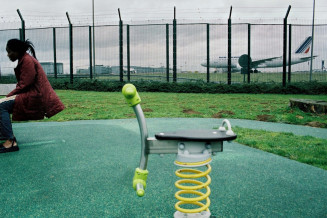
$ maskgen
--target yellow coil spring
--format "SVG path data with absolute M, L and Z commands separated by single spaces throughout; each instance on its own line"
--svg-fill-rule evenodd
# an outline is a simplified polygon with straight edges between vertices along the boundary
M 211 178 L 208 174 L 211 172 L 211 168 L 210 164 L 206 164 L 207 170 L 203 172 L 199 170 L 187 168 L 183 169 L 180 169 L 175 172 L 176 176 L 186 179 L 179 180 L 175 182 L 175 186 L 182 190 L 175 192 L 175 197 L 180 201 L 175 204 L 175 209 L 183 213 L 199 213 L 205 210 L 209 212 L 210 201 L 209 196 L 211 191 L 208 185 L 211 183 Z M 180 207 L 180 205 L 184 205 L 186 204 L 196 205 L 200 208 L 192 209 L 185 209 Z M 188 198 L 179 196 L 183 194 L 194 194 L 200 197 Z M 202 177 L 206 177 L 207 181 L 205 183 L 200 181 L 194 180 Z M 206 193 L 199 192 L 200 189 L 206 189 Z M 193 184 L 188 186 L 182 185 L 180 184 Z M 206 204 L 201 203 L 201 201 L 206 200 Z

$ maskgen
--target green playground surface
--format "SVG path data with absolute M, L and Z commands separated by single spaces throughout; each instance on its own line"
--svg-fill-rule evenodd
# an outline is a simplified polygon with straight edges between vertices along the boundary
M 1 187 L 0 196 L 1 201 L 0 217 L 127 217 L 173 217 L 175 210 L 174 205 L 177 201 L 174 196 L 177 189 L 174 184 L 177 179 L 174 171 L 180 168 L 174 165 L 175 155 L 150 155 L 148 162 L 149 173 L 144 197 L 138 197 L 132 187 L 132 181 L 135 169 L 139 164 L 141 149 L 139 127 L 136 119 L 118 119 L 116 120 L 93 120 L 87 121 L 14 123 L 13 128 L 20 147 L 19 152 L 1 154 L 0 183 Z M 211 214 L 217 217 L 327 217 L 327 171 L 325 170 L 233 142 L 224 142 L 224 151 L 214 156 L 212 161 L 210 207 Z M 159 132 L 186 129 L 211 129 L 220 125 L 223 119 L 187 118 L 151 118 L 146 120 L 150 137 Z M 327 139 L 327 129 L 323 129 L 301 126 L 245 120 L 230 119 L 232 126 L 236 126 L 282 132 L 291 132 L 297 135 L 308 135 Z

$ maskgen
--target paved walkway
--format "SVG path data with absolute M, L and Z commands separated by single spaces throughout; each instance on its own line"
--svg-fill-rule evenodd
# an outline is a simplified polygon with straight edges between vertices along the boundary
M 149 172 L 146 194 L 141 198 L 137 197 L 131 185 L 134 169 L 138 166 L 140 151 L 140 135 L 136 119 L 124 120 L 100 120 L 90 121 L 14 123 L 14 131 L 20 146 L 20 152 L 0 154 L 1 165 L 0 172 L 0 201 L 0 217 L 157 217 L 172 217 L 176 200 L 173 194 L 177 191 L 173 184 L 177 179 L 174 172 L 177 168 L 173 163 L 176 155 L 166 155 L 162 158 L 157 155 L 150 155 L 148 165 Z M 327 217 L 327 171 L 232 142 L 225 144 L 223 152 L 214 157 L 212 164 L 211 204 L 210 209 L 213 215 L 220 217 Z M 209 128 L 218 127 L 221 123 L 222 119 L 173 119 L 156 118 L 147 120 L 150 137 L 158 132 L 192 128 Z M 230 120 L 233 126 L 289 132 L 299 135 L 310 135 L 323 138 L 327 137 L 327 129 L 243 120 Z

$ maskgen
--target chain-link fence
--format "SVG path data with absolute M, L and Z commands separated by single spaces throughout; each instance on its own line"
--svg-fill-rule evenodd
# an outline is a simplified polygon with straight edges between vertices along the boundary
M 178 24 L 175 19 L 173 23 L 163 24 L 128 25 L 122 22 L 118 25 L 98 26 L 80 26 L 24 29 L 0 30 L 0 67 L 1 77 L 13 75 L 13 69 L 17 63 L 10 62 L 6 55 L 5 46 L 9 39 L 22 37 L 24 31 L 25 38 L 33 42 L 37 57 L 48 76 L 57 78 L 66 77 L 73 79 L 78 77 L 123 81 L 134 81 L 138 80 L 175 82 L 192 81 L 199 81 L 220 83 L 283 82 L 283 77 L 288 82 L 314 81 L 327 82 L 327 75 L 325 64 L 327 57 L 327 48 L 326 37 L 327 25 L 316 25 L 314 29 L 314 38 L 312 38 L 312 25 L 287 25 L 287 37 L 285 37 L 283 24 L 258 24 L 238 23 L 226 24 L 204 23 L 186 23 Z M 283 47 L 285 39 L 288 47 Z M 311 64 L 311 52 L 313 48 L 312 59 Z M 286 72 L 283 67 L 284 63 Z

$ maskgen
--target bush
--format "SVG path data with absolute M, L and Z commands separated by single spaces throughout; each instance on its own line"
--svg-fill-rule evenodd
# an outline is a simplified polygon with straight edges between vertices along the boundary
M 141 81 L 131 82 L 136 86 L 139 91 L 146 92 L 159 92 L 182 93 L 244 93 L 259 94 L 263 93 L 272 94 L 310 94 L 314 95 L 319 94 L 327 94 L 327 83 L 319 82 L 306 82 L 292 83 L 288 84 L 284 87 L 278 83 L 242 83 L 229 85 L 222 83 L 208 83 L 200 81 L 198 82 L 183 82 L 181 83 L 171 82 Z M 53 78 L 49 78 L 50 83 L 54 89 L 71 90 L 92 91 L 115 92 L 120 92 L 126 82 L 102 80 L 80 79 L 74 78 L 73 84 L 71 84 L 69 79 L 65 78 L 61 78 L 57 79 Z M 12 76 L 10 77 L 1 77 L 0 83 L 4 84 L 9 83 L 16 83 L 16 78 Z
M 11 76 L 1 76 L 0 83 L 1 84 L 13 84 L 17 82 L 16 77 L 13 75 L 9 75 Z

